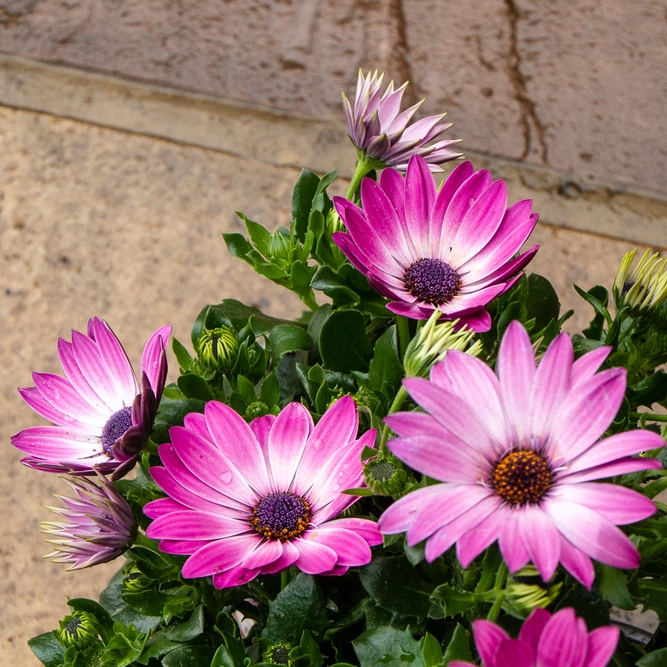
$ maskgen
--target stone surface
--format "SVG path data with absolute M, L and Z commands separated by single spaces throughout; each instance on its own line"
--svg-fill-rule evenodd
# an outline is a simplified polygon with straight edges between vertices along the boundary
M 465 139 L 464 148 L 515 158 L 664 192 L 667 155 L 664 110 L 667 99 L 667 24 L 664 1 L 578 0 L 567 3 L 547 3 L 536 0 L 486 0 L 483 11 L 475 0 L 348 0 L 330 4 L 320 0 L 212 0 L 168 2 L 149 0 L 0 0 L 0 51 L 155 82 L 292 111 L 341 119 L 340 90 L 352 93 L 358 67 L 383 70 L 401 82 L 410 78 L 409 101 L 428 96 L 424 113 L 447 112 L 456 125 L 449 133 Z
M 40 421 L 20 399 L 15 387 L 31 385 L 31 370 L 60 372 L 56 351 L 57 336 L 69 337 L 71 328 L 84 329 L 89 316 L 104 316 L 124 343 L 133 362 L 138 363 L 145 339 L 162 323 L 172 322 L 176 336 L 187 344 L 191 323 L 202 306 L 230 296 L 258 306 L 273 315 L 296 316 L 301 306 L 292 295 L 255 275 L 248 266 L 228 256 L 219 233 L 241 229 L 233 211 L 238 210 L 272 226 L 288 221 L 291 189 L 298 171 L 253 160 L 39 114 L 0 108 L 0 364 L 0 395 L 3 400 L 3 417 L 0 421 L 0 499 L 3 522 L 0 637 L 0 667 L 37 664 L 24 642 L 33 635 L 52 629 L 66 612 L 66 595 L 96 597 L 115 568 L 114 564 L 76 573 L 65 573 L 63 567 L 40 559 L 48 550 L 37 524 L 50 518 L 43 505 L 53 503 L 50 494 L 67 488 L 56 476 L 27 469 L 19 464 L 20 454 L 8 444 L 10 434 Z M 573 281 L 586 288 L 598 283 L 610 285 L 623 252 L 631 248 L 630 244 L 569 230 L 539 226 L 532 240 L 543 244 L 532 267 L 555 283 L 565 308 L 581 305 L 569 284 Z M 585 306 L 568 326 L 571 331 L 585 324 L 590 314 Z M 512 202 L 521 196 L 509 187 Z

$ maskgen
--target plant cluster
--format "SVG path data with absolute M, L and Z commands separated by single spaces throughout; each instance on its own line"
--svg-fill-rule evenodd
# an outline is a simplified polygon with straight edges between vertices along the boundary
M 293 191 L 291 224 L 273 231 L 239 213 L 248 234 L 224 234 L 228 250 L 262 276 L 296 293 L 308 309 L 296 320 L 277 319 L 232 299 L 203 307 L 192 328 L 190 349 L 176 339 L 171 343 L 180 376 L 166 386 L 169 327 L 160 327 L 147 342 L 138 379 L 110 326 L 97 318 L 57 346 L 65 377 L 35 372 L 34 387 L 19 390 L 30 407 L 54 424 L 25 429 L 11 438 L 29 467 L 64 474 L 75 494 L 54 510 L 63 521 L 43 524 L 55 551 L 48 556 L 77 570 L 124 556 L 117 573 L 97 601 L 74 598 L 58 629 L 32 638 L 30 648 L 46 667 L 241 667 L 279 665 L 298 667 L 459 667 L 474 664 L 486 667 L 656 667 L 667 664 L 667 508 L 658 498 L 667 487 L 664 442 L 667 400 L 667 273 L 665 260 L 648 252 L 633 270 L 634 252 L 625 257 L 610 297 L 605 287 L 575 288 L 595 313 L 581 336 L 560 331 L 567 318 L 548 279 L 524 272 L 538 247 L 521 252 L 538 219 L 529 200 L 508 205 L 505 183 L 461 161 L 439 186 L 434 177 L 443 162 L 460 158 L 440 136 L 450 127 L 437 115 L 410 123 L 416 108 L 399 112 L 404 87 L 382 91 L 382 76 L 360 74 L 354 103 L 344 99 L 349 134 L 357 150 L 357 165 L 345 198 L 328 195 L 339 175 L 302 171 Z M 612 624 L 610 609 L 634 610 L 640 605 L 657 613 L 661 624 L 653 634 Z

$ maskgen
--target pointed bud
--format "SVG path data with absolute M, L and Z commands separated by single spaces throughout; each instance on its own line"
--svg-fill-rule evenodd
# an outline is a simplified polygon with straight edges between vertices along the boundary
M 635 268 L 630 270 L 637 252 L 636 248 L 625 255 L 621 263 L 613 288 L 614 300 L 618 309 L 624 306 L 641 310 L 648 310 L 664 301 L 667 296 L 667 259 L 662 259 L 659 253 L 654 253 L 650 250 L 646 251 Z
M 525 618 L 536 608 L 547 608 L 558 596 L 563 584 L 562 582 L 552 584 L 544 582 L 533 565 L 529 564 L 513 575 L 509 576 L 506 586 L 506 594 L 503 606 L 506 610 L 514 615 Z
M 75 498 L 55 496 L 64 502 L 65 508 L 48 507 L 50 510 L 64 518 L 67 522 L 41 522 L 42 531 L 55 538 L 46 540 L 55 546 L 55 551 L 45 556 L 55 562 L 71 564 L 68 570 L 81 569 L 112 560 L 124 553 L 131 544 L 137 532 L 137 526 L 131 508 L 108 480 L 98 473 L 99 485 L 90 479 L 81 477 L 65 479 L 77 494 Z
M 475 333 L 465 325 L 457 328 L 458 320 L 438 323 L 438 319 L 443 315 L 436 309 L 431 316 L 419 330 L 407 347 L 404 364 L 407 377 L 427 377 L 432 366 L 444 358 L 448 350 L 452 349 L 464 352 L 473 356 L 478 356 L 483 349 L 480 341 L 471 342 Z

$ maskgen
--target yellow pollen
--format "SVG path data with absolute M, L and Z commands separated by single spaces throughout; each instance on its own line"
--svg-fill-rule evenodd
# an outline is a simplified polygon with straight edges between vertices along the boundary
M 492 474 L 492 484 L 494 489 L 502 499 L 512 505 L 538 504 L 552 485 L 553 477 L 547 461 L 540 455 L 532 451 L 514 451 L 504 456 L 496 465 Z

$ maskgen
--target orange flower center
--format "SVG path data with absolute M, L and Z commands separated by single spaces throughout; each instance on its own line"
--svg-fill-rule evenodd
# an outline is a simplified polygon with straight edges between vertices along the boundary
M 532 451 L 514 451 L 502 457 L 493 470 L 492 483 L 494 489 L 502 499 L 512 505 L 537 504 L 551 487 L 553 482 L 553 477 L 548 463 L 542 456 Z

